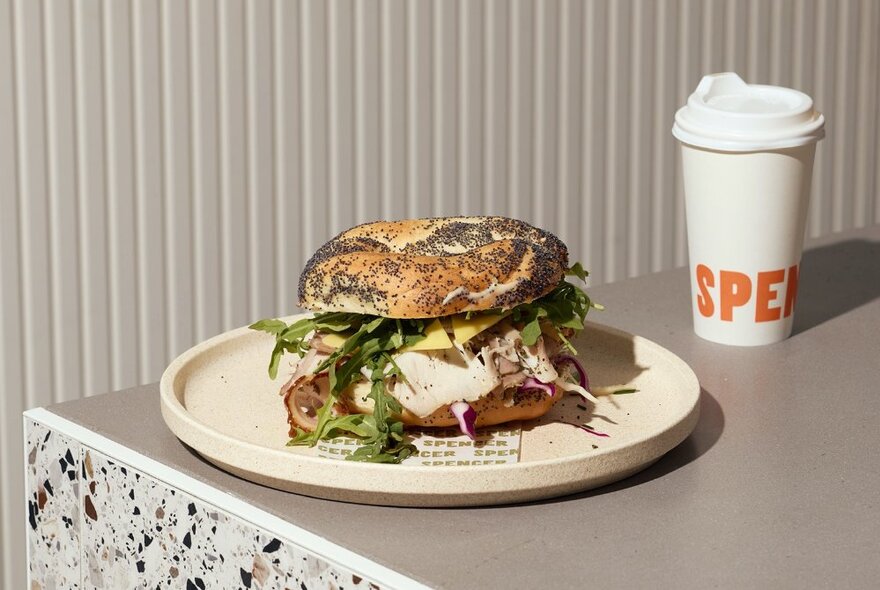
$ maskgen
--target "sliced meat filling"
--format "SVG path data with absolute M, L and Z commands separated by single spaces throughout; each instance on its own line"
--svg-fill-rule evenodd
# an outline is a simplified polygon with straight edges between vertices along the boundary
M 461 345 L 457 345 L 449 349 L 433 351 L 406 352 L 395 357 L 395 361 L 404 375 L 405 380 L 396 380 L 388 386 L 388 390 L 404 407 L 417 416 L 426 417 L 439 408 L 457 401 L 474 401 L 495 389 L 501 380 L 495 367 L 484 364 L 481 358 Z
M 510 399 L 511 404 L 515 403 L 515 390 L 531 376 L 544 383 L 554 383 L 566 378 L 567 374 L 560 375 L 550 359 L 560 351 L 561 341 L 553 334 L 541 335 L 533 346 L 523 344 L 521 333 L 508 321 L 503 321 L 479 334 L 464 345 L 456 343 L 452 348 L 442 350 L 405 352 L 394 357 L 404 379 L 392 378 L 386 381 L 387 390 L 411 413 L 420 417 L 426 417 L 443 407 L 458 401 L 472 402 L 492 392 Z M 318 334 L 310 340 L 311 348 L 299 363 L 292 377 L 281 390 L 288 408 L 290 423 L 306 429 L 314 427 L 317 411 L 326 400 L 329 392 L 329 381 L 326 374 L 312 375 L 314 371 L 334 350 L 324 344 Z M 336 413 L 345 409 L 333 408 Z

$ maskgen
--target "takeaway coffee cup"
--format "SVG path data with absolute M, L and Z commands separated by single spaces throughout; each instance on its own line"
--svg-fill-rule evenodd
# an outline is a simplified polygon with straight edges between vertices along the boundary
M 816 142 L 823 137 L 824 119 L 806 94 L 787 88 L 747 84 L 735 73 L 705 75 L 687 102 L 676 114 L 672 134 L 681 142 L 694 328 L 697 335 L 710 341 L 741 346 L 763 345 L 784 340 L 791 333 Z

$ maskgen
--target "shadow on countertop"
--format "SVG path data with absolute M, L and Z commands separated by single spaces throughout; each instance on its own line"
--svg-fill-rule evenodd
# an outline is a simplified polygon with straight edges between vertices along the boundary
M 625 479 L 594 489 L 574 494 L 530 502 L 507 504 L 498 507 L 543 504 L 548 504 L 601 495 L 643 484 L 666 475 L 694 461 L 711 449 L 719 439 L 724 429 L 725 420 L 723 411 L 716 398 L 701 387 L 700 408 L 700 418 L 694 430 L 690 436 L 648 468 Z
M 850 240 L 804 251 L 799 273 L 799 285 L 792 334 L 799 334 L 872 301 L 880 297 L 880 243 L 866 240 Z

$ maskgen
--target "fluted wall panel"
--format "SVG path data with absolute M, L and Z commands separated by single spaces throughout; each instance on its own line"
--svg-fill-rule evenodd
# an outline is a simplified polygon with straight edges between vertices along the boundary
M 808 234 L 814 236 L 880 222 L 880 86 L 880 5 L 872 0 L 437 0 L 190 0 L 0 0 L 0 428 L 0 544 L 3 587 L 23 587 L 20 413 L 23 409 L 157 380 L 169 360 L 196 342 L 259 317 L 293 312 L 298 271 L 314 248 L 349 225 L 379 218 L 492 213 L 523 218 L 557 232 L 592 271 L 592 285 L 673 267 L 687 262 L 680 157 L 670 133 L 673 114 L 705 72 L 736 70 L 749 81 L 793 86 L 811 94 L 827 119 L 827 136 L 817 152 Z

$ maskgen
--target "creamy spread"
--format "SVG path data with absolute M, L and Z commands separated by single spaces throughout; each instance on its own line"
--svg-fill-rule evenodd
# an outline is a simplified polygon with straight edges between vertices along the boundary
M 505 283 L 500 283 L 494 282 L 488 286 L 485 290 L 477 292 L 469 292 L 464 286 L 460 286 L 449 292 L 442 301 L 442 305 L 445 305 L 457 297 L 464 295 L 471 302 L 475 302 L 484 297 L 495 294 L 500 296 L 516 288 L 520 284 L 520 279 Z

